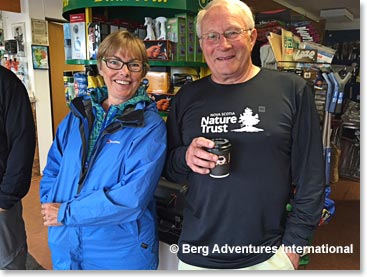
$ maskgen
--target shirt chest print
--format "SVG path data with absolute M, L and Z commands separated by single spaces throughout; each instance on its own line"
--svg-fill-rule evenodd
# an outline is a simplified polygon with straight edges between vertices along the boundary
M 253 126 L 257 125 L 260 122 L 258 114 L 255 114 L 254 116 L 252 109 L 248 108 L 245 108 L 244 113 L 241 114 L 239 118 L 239 123 L 241 124 L 241 128 L 232 130 L 234 132 L 257 132 L 264 131 L 264 130 Z
M 230 131 L 235 132 L 248 132 L 248 133 L 265 131 L 262 129 L 254 126 L 260 123 L 259 114 L 254 114 L 251 108 L 246 107 L 243 112 L 238 118 L 234 112 L 229 112 L 213 113 L 207 116 L 201 117 L 201 129 L 203 134 L 212 133 L 226 133 Z M 238 124 L 239 123 L 241 128 L 229 130 L 229 124 Z

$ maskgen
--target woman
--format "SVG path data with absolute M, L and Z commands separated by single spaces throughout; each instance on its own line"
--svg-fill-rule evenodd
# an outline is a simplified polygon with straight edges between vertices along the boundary
M 97 56 L 98 69 L 104 80 L 107 87 L 94 89 L 90 95 L 74 99 L 70 106 L 71 111 L 59 126 L 56 136 L 48 155 L 48 160 L 40 186 L 40 195 L 45 226 L 49 226 L 48 240 L 54 269 L 156 269 L 158 264 L 158 244 L 155 217 L 154 192 L 158 183 L 164 163 L 166 150 L 166 131 L 164 122 L 157 113 L 156 105 L 149 99 L 141 82 L 149 68 L 144 44 L 137 38 L 128 32 L 114 32 L 104 39 L 99 48 Z

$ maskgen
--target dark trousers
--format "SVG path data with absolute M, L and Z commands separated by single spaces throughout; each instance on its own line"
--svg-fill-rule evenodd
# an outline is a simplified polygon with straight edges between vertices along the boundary
M 26 239 L 26 234 L 25 227 L 22 215 L 22 205 L 20 201 L 10 209 L 5 211 L 0 211 L 0 269 L 18 270 L 22 270 L 26 269 L 27 248 Z

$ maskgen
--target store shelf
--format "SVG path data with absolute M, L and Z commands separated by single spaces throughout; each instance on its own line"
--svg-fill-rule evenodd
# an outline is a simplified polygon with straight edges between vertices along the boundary
M 175 61 L 163 61 L 149 60 L 150 67 L 151 66 L 162 66 L 181 67 L 207 67 L 207 64 L 202 62 L 193 62 Z
M 71 65 L 96 65 L 97 63 L 97 61 L 95 60 L 87 60 L 77 59 L 74 59 L 70 60 L 66 60 L 65 63 Z
M 194 62 L 174 61 L 163 61 L 153 60 L 149 60 L 150 67 L 151 66 L 161 66 L 180 67 L 207 67 L 206 63 L 200 62 Z M 75 65 L 96 65 L 98 61 L 94 60 L 86 60 L 75 59 L 71 60 L 66 60 L 66 64 Z
M 200 8 L 200 1 L 185 0 L 175 1 L 167 1 L 147 0 L 143 1 L 135 0 L 100 0 L 96 1 L 86 0 L 63 0 L 63 12 L 62 16 L 68 21 L 70 14 L 81 13 L 85 12 L 85 8 L 93 8 L 93 12 L 94 14 L 98 13 L 106 15 L 107 13 L 109 19 L 118 18 L 123 14 L 125 19 L 132 20 L 139 22 L 144 23 L 144 17 L 151 17 L 153 18 L 158 16 L 173 17 L 175 14 L 185 12 L 192 14 L 196 14 Z

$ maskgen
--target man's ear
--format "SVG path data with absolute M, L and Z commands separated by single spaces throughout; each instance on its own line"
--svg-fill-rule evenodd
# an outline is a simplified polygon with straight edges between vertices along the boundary
M 257 30 L 254 28 L 251 32 L 250 36 L 251 44 L 252 48 L 253 48 L 256 42 L 257 36 Z

